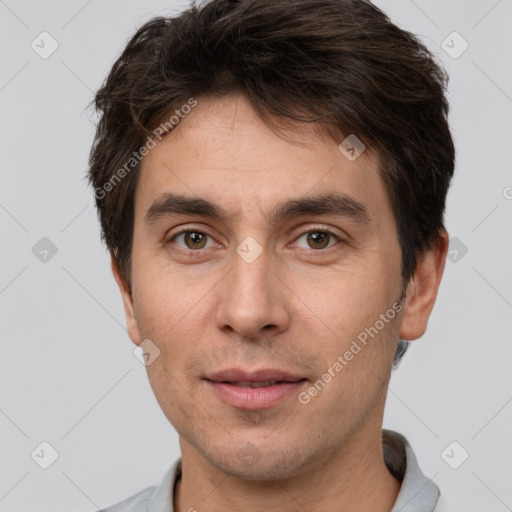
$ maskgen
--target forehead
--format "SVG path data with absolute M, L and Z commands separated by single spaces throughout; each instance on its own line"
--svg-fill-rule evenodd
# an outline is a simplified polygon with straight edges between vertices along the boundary
M 372 217 L 377 217 L 389 208 L 388 197 L 379 170 L 379 159 L 368 147 L 356 160 L 349 159 L 336 142 L 322 134 L 315 126 L 302 123 L 291 123 L 282 127 L 284 136 L 263 123 L 247 100 L 242 95 L 214 100 L 199 100 L 194 110 L 184 117 L 168 136 L 156 145 L 143 160 L 136 193 L 136 216 L 145 216 L 153 203 L 166 192 L 189 196 L 206 198 L 234 214 L 274 209 L 283 199 L 325 195 L 335 192 L 341 193 L 364 205 Z

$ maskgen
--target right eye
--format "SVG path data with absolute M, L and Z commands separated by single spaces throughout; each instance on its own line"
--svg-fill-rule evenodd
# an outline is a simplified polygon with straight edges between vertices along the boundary
M 173 243 L 177 245 L 180 249 L 194 251 L 210 248 L 213 245 L 207 246 L 207 242 L 209 235 L 197 230 L 192 230 L 183 230 L 179 232 L 174 235 L 169 239 L 168 243 Z M 214 244 L 212 239 L 212 244 Z

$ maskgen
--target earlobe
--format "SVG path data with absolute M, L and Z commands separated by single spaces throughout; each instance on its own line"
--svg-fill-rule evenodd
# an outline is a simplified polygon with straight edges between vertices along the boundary
M 140 335 L 136 318 L 135 317 L 132 298 L 120 270 L 116 259 L 111 254 L 111 266 L 113 274 L 121 293 L 127 326 L 127 331 L 133 343 L 139 345 L 141 341 Z
M 404 311 L 399 333 L 400 338 L 407 340 L 414 340 L 422 336 L 426 329 L 429 317 L 433 308 L 437 295 L 442 276 L 444 271 L 449 241 L 448 235 L 445 230 L 441 230 L 438 237 L 430 249 L 419 257 L 415 272 L 408 284 L 404 305 Z

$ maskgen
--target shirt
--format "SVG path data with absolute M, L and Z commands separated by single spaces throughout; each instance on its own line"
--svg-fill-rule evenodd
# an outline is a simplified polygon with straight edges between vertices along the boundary
M 408 441 L 402 434 L 389 430 L 383 429 L 382 435 L 384 459 L 387 467 L 398 480 L 402 482 L 399 494 L 391 512 L 447 512 L 444 504 L 440 497 L 440 492 L 437 486 L 423 474 L 419 466 L 415 455 Z M 147 488 L 118 503 L 100 511 L 101 512 L 174 512 L 173 503 L 173 493 L 175 484 L 181 474 L 181 458 L 178 458 L 167 471 L 158 485 Z

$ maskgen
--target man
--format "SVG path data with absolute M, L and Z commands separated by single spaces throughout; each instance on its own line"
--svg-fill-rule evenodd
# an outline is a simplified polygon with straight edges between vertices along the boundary
M 442 222 L 446 196 L 454 166 L 454 149 L 447 121 L 446 76 L 417 38 L 393 25 L 383 13 L 369 2 L 358 0 L 213 0 L 198 8 L 194 6 L 177 17 L 151 19 L 132 38 L 95 98 L 101 115 L 90 160 L 89 178 L 94 189 L 104 239 L 111 254 L 113 272 L 122 294 L 130 339 L 144 351 L 149 381 L 163 411 L 180 436 L 181 455 L 157 486 L 143 490 L 107 511 L 195 512 L 270 511 L 442 512 L 438 487 L 421 472 L 412 449 L 403 435 L 381 428 L 389 375 L 407 348 L 406 341 L 422 337 L 435 301 L 446 258 L 448 238 Z

